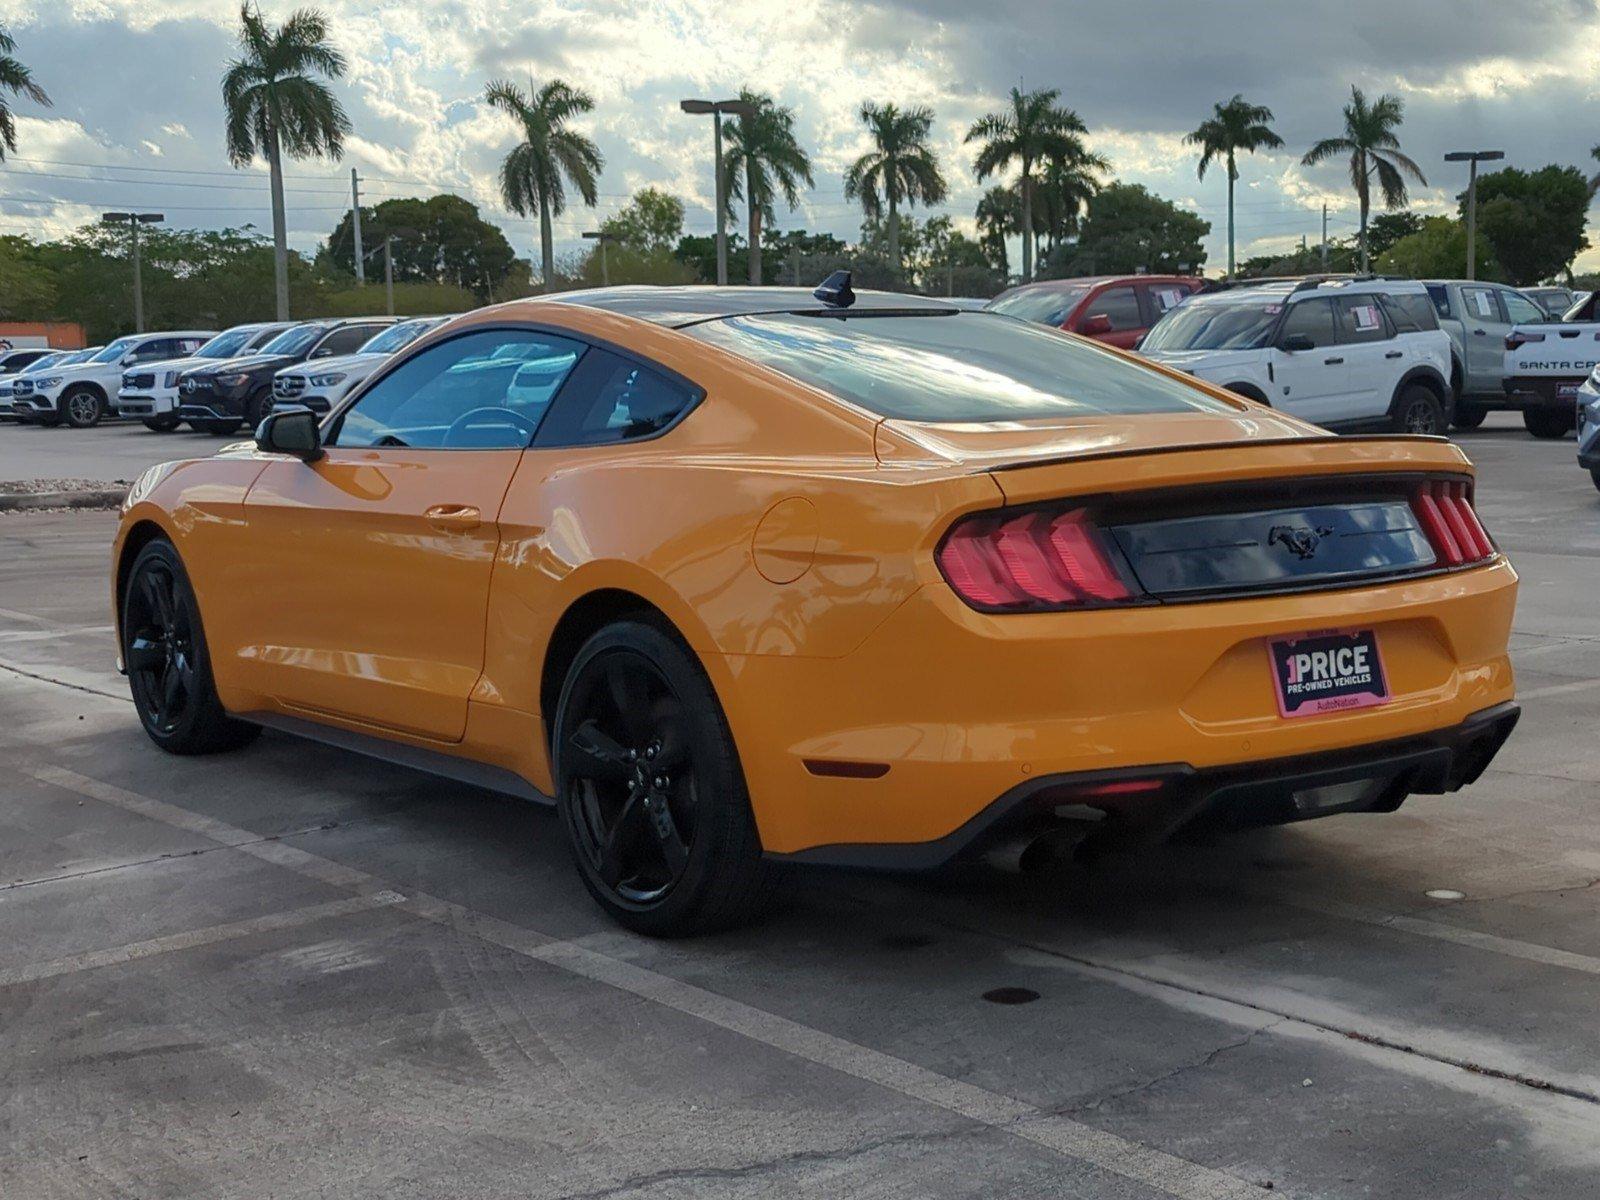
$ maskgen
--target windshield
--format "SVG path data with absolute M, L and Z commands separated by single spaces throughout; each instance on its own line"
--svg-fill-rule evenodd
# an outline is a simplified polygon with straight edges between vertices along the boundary
M 1058 326 L 1062 325 L 1071 311 L 1091 291 L 1087 285 L 1061 288 L 1026 288 L 998 298 L 988 305 L 988 310 L 1023 319 Z
M 993 314 L 962 311 L 942 315 L 837 317 L 789 314 L 736 317 L 689 326 L 684 331 L 886 417 L 929 422 L 985 422 L 1084 415 L 1234 411 L 1224 402 L 1131 362 L 1114 353 L 1027 322 Z
M 1172 310 L 1152 328 L 1141 346 L 1141 352 L 1160 351 L 1239 349 L 1257 348 L 1265 344 L 1283 311 L 1282 299 L 1256 297 L 1245 300 L 1191 300 Z
M 405 322 L 385 329 L 364 343 L 357 352 L 361 354 L 391 354 L 413 341 L 423 333 L 437 326 L 442 320 L 428 319 Z
M 71 356 L 64 353 L 52 353 L 43 356 L 23 368 L 20 373 L 31 373 L 45 368 L 63 364 L 71 360 Z
M 295 326 L 284 331 L 267 343 L 259 352 L 265 355 L 281 355 L 292 356 L 297 355 L 308 349 L 317 338 L 325 331 L 324 327 L 316 325 Z
M 109 344 L 89 361 L 96 363 L 109 363 L 120 359 L 133 345 L 138 339 L 134 337 L 126 337 L 115 341 Z
M 207 342 L 194 353 L 193 357 L 207 359 L 227 359 L 237 356 L 245 347 L 251 335 L 251 330 L 231 330 L 219 334 Z

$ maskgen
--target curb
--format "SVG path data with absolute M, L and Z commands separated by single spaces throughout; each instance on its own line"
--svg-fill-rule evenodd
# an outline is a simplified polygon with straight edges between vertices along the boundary
M 126 488 L 105 488 L 88 490 L 30 493 L 0 493 L 0 512 L 46 509 L 102 509 L 119 507 L 126 496 Z

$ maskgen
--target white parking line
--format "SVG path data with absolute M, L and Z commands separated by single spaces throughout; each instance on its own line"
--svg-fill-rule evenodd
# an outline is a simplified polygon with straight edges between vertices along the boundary
M 1261 1189 L 1233 1176 L 847 1040 L 716 993 L 614 958 L 570 941 L 562 941 L 420 892 L 387 902 L 402 911 L 672 1009 L 812 1063 L 894 1091 L 1183 1200 L 1259 1200 Z M 278 842 L 261 842 L 257 834 L 64 768 L 44 765 L 23 770 L 42 782 L 199 835 L 325 883 L 366 891 L 371 897 L 395 889 L 373 875 Z

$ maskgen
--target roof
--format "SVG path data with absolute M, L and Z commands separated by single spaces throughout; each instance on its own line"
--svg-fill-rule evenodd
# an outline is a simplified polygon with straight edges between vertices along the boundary
M 1083 287 L 1096 287 L 1107 283 L 1140 282 L 1180 282 L 1203 281 L 1201 276 L 1195 275 L 1160 273 L 1131 273 L 1093 276 L 1073 276 L 1039 280 L 1018 284 L 1006 290 L 1002 295 L 1021 291 L 1038 290 L 1065 290 Z
M 779 287 L 657 286 L 640 285 L 593 289 L 561 293 L 539 299 L 596 308 L 670 327 L 678 327 L 721 318 L 762 313 L 852 313 L 867 310 L 907 310 L 943 313 L 955 311 L 953 306 L 940 300 L 913 295 L 869 290 L 855 290 L 855 302 L 846 310 L 820 303 L 808 289 Z

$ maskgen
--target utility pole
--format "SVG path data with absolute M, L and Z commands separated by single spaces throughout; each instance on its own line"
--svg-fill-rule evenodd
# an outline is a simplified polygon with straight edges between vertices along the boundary
M 714 137 L 714 191 L 716 211 L 716 238 L 717 282 L 721 287 L 727 284 L 726 204 L 722 163 L 722 135 L 721 114 L 728 114 L 749 117 L 755 114 L 755 106 L 741 99 L 714 101 L 696 99 L 680 100 L 680 111 L 691 114 L 709 114 L 713 115 Z
M 358 286 L 365 286 L 365 275 L 361 222 L 361 214 L 357 170 L 352 166 L 351 171 L 352 220 L 353 230 L 355 271 Z
M 386 294 L 386 313 L 391 316 L 395 315 L 393 280 L 392 244 L 394 239 L 392 235 L 386 235 L 383 243 L 384 265 L 384 278 Z
M 585 231 L 581 234 L 582 238 L 597 241 L 601 268 L 601 279 L 603 287 L 610 287 L 606 247 L 608 243 L 615 240 L 614 236 L 602 230 L 595 231 Z
M 125 222 L 130 226 L 133 276 L 135 332 L 143 333 L 145 329 L 142 283 L 139 231 L 140 224 L 153 224 L 165 221 L 162 213 L 108 212 L 102 214 L 102 222 L 106 224 L 120 224 Z
M 1449 152 L 1444 156 L 1445 162 L 1469 161 L 1469 183 L 1467 195 L 1467 234 L 1465 279 L 1475 280 L 1476 216 L 1476 188 L 1477 166 L 1480 161 L 1498 161 L 1504 158 L 1504 152 L 1495 150 Z
M 1326 202 L 1323 202 L 1322 209 L 1321 264 L 1322 269 L 1325 274 L 1328 267 L 1328 235 L 1327 231 L 1328 209 Z

